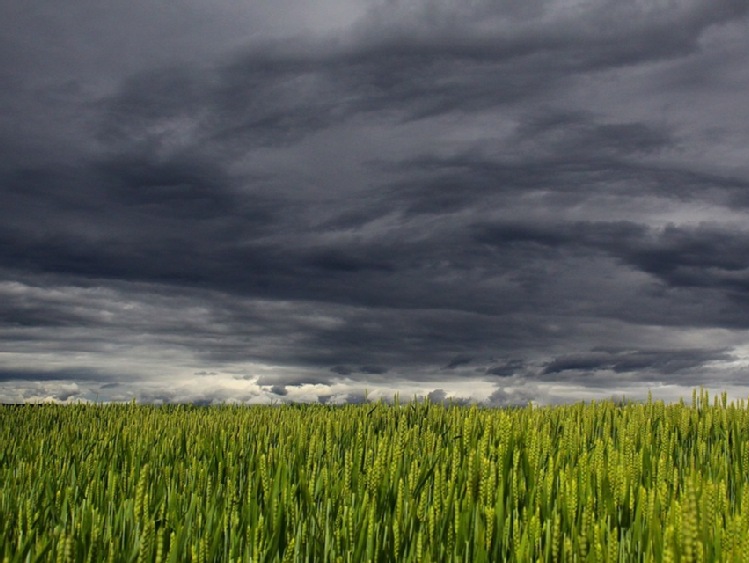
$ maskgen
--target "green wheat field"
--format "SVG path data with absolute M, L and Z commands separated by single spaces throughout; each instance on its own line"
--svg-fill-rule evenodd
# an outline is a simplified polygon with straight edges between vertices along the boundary
M 241 406 L 53 405 L 0 407 L 0 554 L 5 562 L 49 561 L 72 562 L 353 561 L 534 561 L 749 561 L 749 404 L 694 391 L 691 404 L 665 404 L 659 401 L 621 405 L 610 401 L 562 406 L 495 409 L 414 402 L 406 404 Z

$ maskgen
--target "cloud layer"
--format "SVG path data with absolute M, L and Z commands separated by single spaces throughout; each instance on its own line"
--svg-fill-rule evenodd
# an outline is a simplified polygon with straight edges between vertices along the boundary
M 677 397 L 698 384 L 742 395 L 749 355 L 745 337 L 749 324 L 749 179 L 745 93 L 749 85 L 749 4 L 741 0 L 657 2 L 573 1 L 328 0 L 312 10 L 303 2 L 219 2 L 209 15 L 197 1 L 166 8 L 147 2 L 95 9 L 79 1 L 3 8 L 0 74 L 3 78 L 0 156 L 0 400 L 23 400 L 276 401 L 346 402 L 395 394 L 502 404 L 563 401 L 620 395 Z

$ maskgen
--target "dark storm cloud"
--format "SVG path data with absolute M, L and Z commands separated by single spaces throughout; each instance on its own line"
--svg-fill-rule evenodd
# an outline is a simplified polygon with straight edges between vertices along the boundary
M 727 290 L 728 295 L 739 295 L 745 299 L 749 291 L 749 232 L 727 229 L 716 226 L 702 226 L 690 229 L 667 226 L 654 240 L 637 242 L 621 249 L 620 254 L 629 263 L 660 278 L 673 287 L 717 287 Z
M 104 136 L 118 147 L 122 138 L 128 152 L 111 156 L 96 164 L 96 175 L 58 174 L 56 170 L 25 172 L 10 182 L 11 192 L 22 193 L 29 184 L 41 187 L 37 194 L 53 202 L 59 192 L 68 192 L 58 178 L 67 178 L 86 199 L 55 203 L 71 221 L 91 215 L 96 205 L 109 210 L 89 236 L 56 232 L 30 238 L 28 226 L 4 234 L 5 247 L 15 249 L 5 262 L 11 265 L 22 258 L 26 264 L 53 271 L 70 271 L 77 274 L 206 285 L 216 283 L 227 289 L 266 293 L 271 285 L 278 296 L 297 297 L 296 281 L 309 272 L 317 279 L 339 276 L 380 272 L 387 274 L 402 270 L 391 244 L 345 247 L 308 248 L 296 253 L 284 243 L 249 244 L 240 241 L 283 231 L 285 223 L 281 216 L 292 218 L 299 213 L 284 200 L 265 200 L 241 191 L 241 182 L 230 180 L 221 167 L 211 140 L 223 126 L 210 119 L 197 122 L 195 135 L 188 134 L 188 147 L 161 158 L 154 156 L 170 134 L 170 121 L 191 117 L 201 109 L 241 122 L 241 116 L 214 89 L 268 98 L 264 102 L 236 94 L 254 118 L 266 103 L 280 104 L 286 117 L 297 93 L 309 89 L 288 83 L 289 77 L 307 73 L 307 67 L 326 69 L 332 54 L 314 57 L 302 63 L 285 62 L 290 55 L 270 53 L 261 55 L 269 59 L 232 66 L 217 82 L 200 83 L 186 71 L 155 72 L 132 81 L 107 104 L 107 128 L 124 130 Z M 448 175 L 413 183 L 413 201 L 405 203 L 408 211 L 447 213 L 460 210 L 494 194 L 538 188 L 556 180 L 555 187 L 559 191 L 560 161 L 531 172 L 532 165 L 512 166 L 468 161 L 443 164 L 452 170 Z M 562 114 L 534 119 L 521 131 L 520 138 L 543 138 L 543 132 L 563 131 L 564 150 L 583 154 L 592 147 L 605 148 L 614 145 L 619 152 L 648 151 L 669 143 L 668 137 L 641 124 L 594 125 L 578 114 Z M 580 192 L 579 176 L 597 173 L 595 162 L 588 161 L 577 171 L 566 162 L 570 185 Z M 287 86 L 291 101 L 262 89 L 276 80 Z M 260 76 L 246 88 L 221 82 L 239 80 L 243 72 Z M 296 126 L 269 121 L 268 130 L 288 135 Z M 262 143 L 265 120 L 247 125 Z M 335 282 L 323 284 L 343 299 L 349 298 L 349 291 L 339 291 Z M 324 291 L 308 285 L 309 297 L 327 299 Z M 185 237 L 182 221 L 200 221 L 190 229 L 195 235 Z M 422 256 L 432 249 L 421 244 L 411 249 L 414 256 Z M 378 299 L 365 294 L 371 289 L 363 285 L 361 300 Z M 23 208 L 33 193 L 20 200 L 14 207 Z M 315 115 L 319 113 L 303 107 L 299 115 Z M 196 158 L 202 148 L 214 158 Z M 237 269 L 238 262 L 250 265 L 244 272 Z M 403 251 L 401 262 L 414 262 Z M 356 79 L 362 79 L 361 73 L 346 73 Z M 390 200 L 397 210 L 399 195 Z M 337 104 L 337 96 L 329 96 L 330 104 Z M 145 257 L 142 248 L 150 249 Z
M 473 358 L 469 356 L 462 355 L 458 355 L 451 359 L 448 363 L 446 367 L 448 369 L 455 369 L 455 368 L 467 365 L 471 362 Z
M 442 369 L 456 358 L 456 353 L 465 350 L 479 350 L 488 356 L 493 349 L 492 341 L 503 347 L 512 342 L 518 342 L 524 338 L 524 331 L 519 322 L 505 328 L 498 326 L 497 319 L 474 314 L 445 311 L 422 311 L 394 310 L 377 312 L 363 309 L 342 311 L 340 328 L 315 331 L 308 334 L 302 349 L 293 354 L 299 363 L 308 365 L 323 364 L 331 357 L 356 359 L 366 355 L 368 359 L 379 364 L 376 369 L 357 368 L 344 364 L 335 366 L 331 371 L 336 374 L 359 380 L 366 379 L 372 380 L 372 376 L 391 376 L 385 366 L 406 366 L 412 369 L 427 362 L 437 370 Z M 533 322 L 525 330 L 533 332 Z M 539 328 L 538 337 L 542 338 L 544 334 Z M 416 373 L 409 376 L 418 377 Z
M 592 372 L 600 370 L 610 370 L 617 373 L 640 372 L 650 370 L 667 375 L 702 367 L 707 363 L 732 359 L 730 354 L 725 350 L 695 349 L 679 350 L 594 350 L 588 353 L 558 357 L 545 366 L 543 371 L 544 375 L 560 373 L 566 371 L 573 371 Z
M 31 381 L 73 381 L 94 382 L 105 381 L 111 378 L 112 374 L 101 373 L 91 369 L 80 369 L 72 370 L 64 369 L 60 370 L 4 369 L 0 369 L 0 383 Z
M 354 374 L 375 375 L 382 375 L 388 372 L 388 368 L 381 366 L 362 366 L 358 368 L 354 368 L 346 366 L 334 366 L 330 371 L 338 375 L 349 376 Z
M 428 393 L 427 397 L 430 402 L 435 403 L 441 403 L 445 401 L 447 397 L 447 393 L 442 389 L 435 389 Z
M 597 122 L 595 115 L 581 111 L 571 112 L 563 112 L 556 110 L 529 116 L 521 125 L 516 133 L 516 137 L 519 142 L 532 143 L 539 145 L 553 145 L 558 158 L 561 152 L 567 159 L 575 156 L 588 162 L 594 157 L 604 155 L 613 156 L 617 155 L 621 156 L 652 153 L 672 146 L 678 141 L 669 130 L 663 126 L 638 122 L 622 123 L 603 123 Z
M 490 159 L 470 153 L 448 158 L 420 157 L 403 163 L 403 174 L 410 179 L 401 181 L 393 191 L 393 200 L 400 203 L 408 215 L 448 215 L 481 207 L 490 202 L 498 206 L 511 204 L 522 194 L 536 193 L 551 205 L 567 208 L 584 203 L 593 195 L 630 199 L 635 196 L 665 198 L 677 202 L 692 201 L 720 204 L 741 209 L 747 208 L 749 181 L 733 176 L 703 173 L 636 162 L 629 156 L 600 154 L 607 140 L 592 137 L 578 155 L 563 156 L 564 152 L 573 148 L 561 141 L 559 148 L 546 146 L 539 138 L 528 149 L 528 155 L 521 162 Z M 620 137 L 618 143 L 625 146 L 628 141 Z M 552 148 L 554 155 L 541 154 Z
M 402 179 L 388 187 L 389 202 L 400 206 L 407 215 L 448 215 L 493 205 L 498 207 L 517 204 L 518 196 L 536 193 L 551 205 L 570 207 L 585 202 L 593 195 L 629 198 L 635 195 L 667 197 L 681 200 L 687 198 L 734 201 L 744 192 L 746 182 L 732 178 L 655 165 L 649 161 L 663 151 L 678 150 L 680 141 L 667 126 L 636 121 L 614 123 L 604 122 L 587 112 L 561 113 L 541 108 L 522 118 L 517 128 L 504 142 L 495 142 L 490 151 L 476 144 L 452 156 L 420 155 L 394 163 L 372 162 L 373 166 L 398 175 Z
M 162 11 L 143 3 L 88 11 L 79 3 L 8 9 L 0 55 L 4 111 L 0 123 L 0 327 L 3 381 L 87 382 L 77 393 L 88 397 L 95 389 L 155 401 L 290 400 L 361 402 L 360 388 L 418 385 L 440 397 L 456 395 L 449 382 L 505 384 L 490 397 L 490 405 L 525 403 L 544 389 L 525 386 L 526 380 L 578 383 L 579 374 L 614 373 L 609 386 L 669 376 L 687 382 L 703 366 L 727 365 L 740 356 L 740 331 L 749 327 L 749 234 L 742 225 L 749 200 L 749 178 L 742 155 L 749 133 L 735 116 L 746 114 L 746 18 L 749 6 L 744 0 L 685 1 L 664 6 L 602 0 L 576 7 L 555 1 L 451 2 L 326 2 L 317 8 L 336 15 L 327 25 L 305 5 L 285 0 L 276 6 L 217 4 L 213 19 L 192 3 Z M 166 369 L 165 381 L 136 391 L 134 383 Z M 720 329 L 726 344 L 690 345 L 713 337 Z M 28 38 L 50 35 L 55 48 Z
M 122 206 L 124 213 L 128 207 L 143 216 L 153 216 L 163 223 L 170 219 L 190 221 L 201 221 L 228 215 L 239 202 L 231 192 L 231 187 L 222 170 L 209 163 L 202 162 L 194 155 L 183 155 L 166 159 L 158 159 L 146 154 L 133 154 L 114 157 L 98 164 L 100 180 L 109 182 L 107 197 L 109 206 Z
M 508 377 L 518 374 L 523 373 L 525 366 L 523 360 L 510 360 L 493 366 L 486 369 L 486 374 L 491 376 Z
M 502 32 L 490 37 L 473 32 L 477 22 L 468 20 L 451 31 L 438 25 L 420 36 L 409 33 L 383 33 L 377 40 L 356 39 L 341 47 L 319 42 L 297 44 L 290 42 L 251 51 L 218 68 L 160 68 L 133 77 L 103 105 L 106 118 L 101 124 L 101 139 L 116 146 L 146 146 L 157 149 L 182 132 L 204 147 L 222 147 L 224 154 L 254 146 L 288 144 L 361 113 L 382 112 L 407 119 L 422 118 L 456 111 L 471 112 L 513 102 L 546 91 L 574 74 L 688 54 L 697 49 L 699 36 L 709 26 L 744 15 L 749 9 L 739 0 L 728 0 L 711 6 L 679 9 L 656 18 L 637 13 L 639 26 L 609 20 L 608 9 L 595 10 L 579 23 L 522 34 Z M 584 137 L 595 133 L 619 148 L 622 137 L 628 141 L 630 150 L 652 150 L 667 140 L 641 125 L 614 124 L 601 126 L 597 131 L 576 131 Z M 563 127 L 569 122 L 541 120 L 535 125 Z M 589 31 L 602 24 L 607 24 L 602 33 Z M 367 31 L 376 35 L 376 24 Z M 533 134 L 533 127 L 528 127 L 525 134 Z
M 749 9 L 741 0 L 726 0 L 709 6 L 692 3 L 659 13 L 653 13 L 616 2 L 600 2 L 578 18 L 565 18 L 550 25 L 539 24 L 532 18 L 513 18 L 506 3 L 482 2 L 468 9 L 452 3 L 418 2 L 416 8 L 409 2 L 389 3 L 373 16 L 362 34 L 369 40 L 346 61 L 352 72 L 347 72 L 366 86 L 370 106 L 379 103 L 390 108 L 406 102 L 417 117 L 459 109 L 474 110 L 526 96 L 541 88 L 554 88 L 556 81 L 573 73 L 633 64 L 685 55 L 698 49 L 698 38 L 709 26 L 743 16 Z M 497 22 L 494 33 L 480 27 L 488 20 Z M 545 6 L 540 4 L 536 16 L 552 7 L 550 3 Z
M 179 145 L 179 141 L 226 149 L 245 150 L 253 146 L 288 144 L 310 133 L 328 126 L 345 116 L 335 111 L 335 91 L 324 69 L 295 57 L 280 59 L 262 54 L 253 54 L 249 60 L 219 68 L 179 68 L 151 71 L 132 78 L 115 95 L 101 103 L 102 118 L 99 124 L 98 136 L 102 142 L 121 147 L 149 147 L 155 149 L 168 149 Z
M 526 406 L 533 401 L 538 399 L 537 395 L 531 390 L 524 389 L 512 390 L 507 390 L 503 388 L 498 388 L 488 397 L 487 404 L 492 407 L 521 407 Z
M 448 405 L 464 405 L 469 404 L 472 402 L 470 398 L 456 396 L 448 397 L 447 392 L 443 389 L 434 389 L 425 396 L 427 400 L 432 403 Z
M 371 365 L 369 366 L 361 366 L 358 371 L 363 374 L 370 375 L 382 375 L 388 373 L 388 368 L 381 366 Z
M 289 393 L 288 392 L 284 386 L 275 385 L 277 386 L 271 386 L 271 393 L 278 396 L 285 396 Z
M 678 227 L 670 224 L 660 230 L 629 222 L 573 222 L 542 225 L 527 223 L 513 223 L 480 226 L 475 235 L 477 241 L 499 247 L 520 247 L 530 251 L 534 248 L 554 252 L 602 251 L 630 266 L 652 275 L 671 287 L 694 288 L 721 288 L 727 296 L 746 298 L 749 287 L 749 231 L 712 224 L 703 224 L 693 227 Z
M 375 261 L 371 261 L 353 254 L 347 254 L 344 252 L 332 250 L 327 250 L 312 256 L 309 260 L 309 265 L 318 271 L 334 273 L 341 272 L 358 273 L 370 270 L 377 270 L 392 271 L 392 267 L 385 263 L 379 263 Z

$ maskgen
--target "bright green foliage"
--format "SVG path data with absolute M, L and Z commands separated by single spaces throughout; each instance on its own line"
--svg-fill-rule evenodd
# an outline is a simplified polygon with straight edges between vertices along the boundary
M 743 402 L 727 404 L 725 396 L 711 404 L 706 392 L 695 393 L 692 406 L 649 401 L 645 404 L 617 405 L 611 402 L 502 410 L 415 403 L 406 405 L 218 407 L 107 405 L 0 407 L 0 556 L 5 561 L 113 562 L 314 561 L 749 561 L 749 407 Z

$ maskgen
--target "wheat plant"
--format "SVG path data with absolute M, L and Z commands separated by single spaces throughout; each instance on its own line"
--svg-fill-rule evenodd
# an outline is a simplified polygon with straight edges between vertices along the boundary
M 333 406 L 151 406 L 145 405 L 7 406 L 0 408 L 0 557 L 7 562 L 203 562 L 528 561 L 626 562 L 633 561 L 749 561 L 749 410 L 743 401 L 728 403 L 725 394 L 711 401 L 706 391 L 694 391 L 691 405 L 659 402 L 618 405 L 609 401 L 564 406 L 499 409 L 424 403 Z

